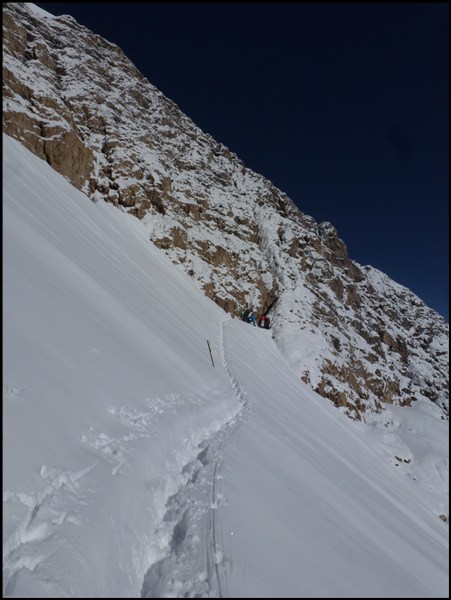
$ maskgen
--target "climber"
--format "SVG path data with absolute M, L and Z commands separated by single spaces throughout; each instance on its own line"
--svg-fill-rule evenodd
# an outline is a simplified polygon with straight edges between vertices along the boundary
M 265 316 L 264 327 L 265 329 L 269 329 L 270 327 L 270 318 L 267 316 Z
M 265 314 L 263 313 L 262 313 L 259 318 L 258 324 L 260 328 L 264 328 L 265 326 L 266 318 L 267 318 Z
M 256 320 L 255 315 L 253 309 L 254 308 L 250 308 L 248 314 L 248 322 L 254 324 L 252 325 L 256 326 Z
M 248 322 L 249 310 L 250 309 L 244 309 L 241 315 L 241 318 L 244 322 Z

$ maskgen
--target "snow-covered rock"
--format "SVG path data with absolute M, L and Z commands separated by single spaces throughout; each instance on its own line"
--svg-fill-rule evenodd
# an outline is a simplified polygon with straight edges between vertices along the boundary
M 348 255 L 346 246 L 331 223 L 317 224 L 312 217 L 303 214 L 289 197 L 263 177 L 247 168 L 239 158 L 200 129 L 138 71 L 117 46 L 99 37 L 68 16 L 52 17 L 28 4 L 11 3 L 4 6 L 4 103 L 3 114 L 4 130 L 42 158 L 95 201 L 107 201 L 141 219 L 151 240 L 196 281 L 205 294 L 231 315 L 239 315 L 244 307 L 252 304 L 257 312 L 269 312 L 275 341 L 298 376 L 354 418 L 366 420 L 369 412 L 380 413 L 388 403 L 407 407 L 422 398 L 429 398 L 448 416 L 449 327 L 442 318 L 408 290 L 374 268 L 357 264 Z

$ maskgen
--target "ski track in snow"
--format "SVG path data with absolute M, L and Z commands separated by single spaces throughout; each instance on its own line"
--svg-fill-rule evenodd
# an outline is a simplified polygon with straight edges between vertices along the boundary
M 224 319 L 220 324 L 219 342 L 222 364 L 235 394 L 242 406 L 240 412 L 235 416 L 213 436 L 199 444 L 197 456 L 183 467 L 181 475 L 183 482 L 177 493 L 170 497 L 167 502 L 167 511 L 157 531 L 157 535 L 166 545 L 166 556 L 151 565 L 144 578 L 141 594 L 142 598 L 175 597 L 222 597 L 222 583 L 228 562 L 223 553 L 221 522 L 218 518 L 218 510 L 227 503 L 221 492 L 221 483 L 223 479 L 221 450 L 224 441 L 240 423 L 247 409 L 247 394 L 241 387 L 233 373 L 227 358 L 224 335 L 224 323 L 230 319 Z

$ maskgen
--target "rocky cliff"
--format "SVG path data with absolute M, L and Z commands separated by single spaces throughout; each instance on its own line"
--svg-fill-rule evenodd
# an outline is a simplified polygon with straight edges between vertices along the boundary
M 381 413 L 385 402 L 408 406 L 422 396 L 432 400 L 448 415 L 449 327 L 439 315 L 408 290 L 370 266 L 361 266 L 349 258 L 346 247 L 331 223 L 319 223 L 301 212 L 290 198 L 262 176 L 249 170 L 238 157 L 197 127 L 176 105 L 150 84 L 118 48 L 66 16 L 55 17 L 28 3 L 3 4 L 3 131 L 17 139 L 95 201 L 108 201 L 146 223 L 150 239 L 199 284 L 203 291 L 226 311 L 237 317 L 246 305 L 252 304 L 257 312 L 269 310 L 274 338 L 300 377 L 352 417 L 363 420 L 368 411 Z

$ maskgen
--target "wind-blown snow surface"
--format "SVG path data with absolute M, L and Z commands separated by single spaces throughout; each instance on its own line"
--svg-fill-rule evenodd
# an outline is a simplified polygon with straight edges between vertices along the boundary
M 354 423 L 300 381 L 277 350 L 270 333 L 229 318 L 148 241 L 144 226 L 136 219 L 104 203 L 95 204 L 17 142 L 4 135 L 4 545 L 4 597 L 139 597 L 178 596 L 231 597 L 448 597 L 448 526 L 437 515 L 445 511 L 447 427 L 435 405 L 425 402 L 389 414 L 397 429 Z M 433 421 L 435 448 L 425 442 Z M 422 456 L 411 454 L 416 443 Z M 212 346 L 213 367 L 206 342 Z

